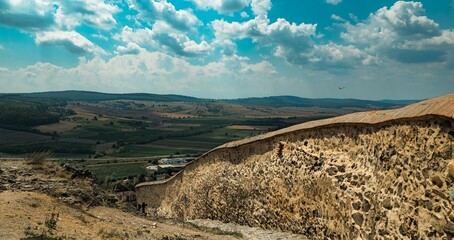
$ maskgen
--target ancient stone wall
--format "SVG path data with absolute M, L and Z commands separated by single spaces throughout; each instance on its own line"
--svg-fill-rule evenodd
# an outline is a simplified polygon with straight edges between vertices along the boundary
M 396 120 L 375 124 L 343 124 L 324 126 L 296 131 L 232 148 L 215 150 L 199 159 L 174 178 L 163 184 L 143 184 L 136 188 L 139 200 L 148 202 L 151 212 L 166 217 L 189 219 L 206 218 L 271 229 L 290 231 L 311 236 L 349 239 L 359 237 L 364 238 L 421 238 L 432 237 L 437 239 L 454 234 L 454 215 L 450 193 L 454 181 L 447 171 L 447 164 L 453 160 L 454 141 L 454 122 L 452 118 L 437 116 L 422 117 Z

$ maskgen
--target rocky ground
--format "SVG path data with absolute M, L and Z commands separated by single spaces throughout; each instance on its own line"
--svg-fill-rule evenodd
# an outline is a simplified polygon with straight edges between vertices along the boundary
M 35 165 L 22 161 L 0 161 L 0 239 L 56 239 L 197 239 L 235 239 L 242 238 L 241 233 L 224 231 L 216 228 L 200 227 L 196 225 L 165 220 L 150 219 L 131 213 L 120 210 L 117 196 L 102 189 L 93 182 L 89 173 L 68 167 L 64 168 L 52 163 L 46 163 Z
M 250 227 L 236 224 L 232 223 L 224 223 L 220 221 L 215 220 L 203 219 L 199 219 L 195 220 L 189 220 L 188 222 L 200 226 L 217 229 L 221 229 L 222 231 L 233 232 L 238 232 L 242 234 L 244 239 L 255 240 L 272 240 L 276 239 L 283 240 L 305 240 L 310 239 L 305 236 L 296 234 L 292 234 L 291 232 L 284 232 L 269 230 L 262 229 L 257 227 Z
M 68 204 L 75 204 L 89 207 L 102 205 L 105 206 L 115 206 L 118 200 L 116 194 L 109 193 L 97 185 L 93 183 L 93 177 L 91 172 L 80 169 L 76 169 L 68 165 L 61 167 L 59 165 L 47 162 L 40 164 L 29 164 L 24 161 L 2 161 L 0 165 L 0 191 L 31 191 L 43 193 L 54 197 Z

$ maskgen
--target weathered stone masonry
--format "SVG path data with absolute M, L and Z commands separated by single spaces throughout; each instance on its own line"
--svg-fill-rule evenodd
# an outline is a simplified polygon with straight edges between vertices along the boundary
M 226 144 L 204 155 L 171 180 L 158 184 L 142 184 L 136 187 L 138 199 L 148 204 L 150 212 L 165 217 L 189 219 L 207 218 L 265 228 L 290 231 L 318 238 L 328 237 L 349 239 L 356 237 L 376 239 L 403 238 L 442 238 L 454 234 L 454 215 L 450 193 L 454 181 L 447 171 L 447 166 L 453 159 L 454 142 L 453 95 L 413 105 L 400 110 L 380 112 L 356 114 L 354 118 L 348 115 L 335 120 L 318 121 L 241 142 Z M 443 112 L 423 114 L 428 105 Z M 402 117 L 397 116 L 394 111 L 401 111 Z M 383 121 L 375 120 L 378 114 Z M 436 108 L 443 103 L 444 108 Z

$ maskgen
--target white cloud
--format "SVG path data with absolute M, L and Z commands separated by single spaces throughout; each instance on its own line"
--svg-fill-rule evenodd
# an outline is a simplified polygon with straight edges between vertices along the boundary
M 121 10 L 117 6 L 97 0 L 57 0 L 53 1 L 47 0 L 0 0 L 0 24 L 18 28 L 27 31 L 40 31 L 52 28 L 57 28 L 71 30 L 75 27 L 84 24 L 95 28 L 104 29 L 109 29 L 116 25 L 116 21 L 113 15 Z
M 156 42 L 153 39 L 153 32 L 150 28 L 133 29 L 129 26 L 125 26 L 120 33 L 114 35 L 113 38 L 122 42 L 127 43 L 131 42 L 143 47 L 149 49 L 154 46 L 155 46 Z
M 95 38 L 106 41 L 108 40 L 108 37 L 107 36 L 100 33 L 96 34 L 94 34 L 90 35 L 94 38 Z
M 454 86 L 452 78 L 452 70 L 439 68 L 432 66 L 422 68 L 418 65 L 408 65 L 401 63 L 394 63 L 384 62 L 380 68 L 367 66 L 346 71 L 331 72 L 327 71 L 315 71 L 308 68 L 301 69 L 286 65 L 277 72 L 273 65 L 267 61 L 252 62 L 236 56 L 224 57 L 219 60 L 203 65 L 191 65 L 188 60 L 156 52 L 141 51 L 138 55 L 117 55 L 107 60 L 98 57 L 88 60 L 82 56 L 78 65 L 70 68 L 59 67 L 48 63 L 38 63 L 16 70 L 0 69 L 0 79 L 6 79 L 0 82 L 0 88 L 5 92 L 24 92 L 74 89 L 107 92 L 135 92 L 170 93 L 212 98 L 229 98 L 278 95 L 294 95 L 310 97 L 322 97 L 375 99 L 392 98 L 408 99 L 432 97 L 454 92 Z M 342 91 L 336 90 L 340 83 L 344 84 L 348 87 Z
M 277 51 L 280 52 L 280 56 L 284 57 L 288 62 L 295 64 L 303 64 L 306 60 L 303 53 L 307 51 L 312 47 L 313 43 L 311 37 L 315 35 L 316 29 L 316 25 L 308 24 L 303 23 L 298 25 L 294 23 L 290 24 L 289 22 L 284 19 L 279 19 L 274 23 L 268 26 L 268 31 L 266 37 L 261 41 L 271 44 L 277 44 Z
M 113 28 L 117 23 L 113 15 L 121 11 L 120 9 L 115 5 L 98 0 L 75 0 L 67 1 L 63 0 L 55 3 L 58 5 L 58 9 L 56 13 L 56 21 L 58 25 L 68 29 L 72 29 L 77 26 L 84 24 L 98 29 L 102 29 L 107 30 Z
M 297 64 L 303 64 L 302 61 L 306 62 L 308 61 L 305 56 L 304 58 L 302 53 L 307 51 L 312 47 L 313 43 L 311 37 L 315 35 L 316 25 L 302 23 L 298 25 L 294 23 L 290 23 L 284 19 L 278 19 L 275 23 L 269 24 L 269 19 L 259 16 L 243 23 L 235 22 L 230 23 L 223 20 L 216 20 L 212 22 L 212 26 L 215 31 L 216 38 L 220 41 L 226 39 L 241 39 L 250 38 L 254 41 L 262 45 L 275 47 L 275 55 L 285 58 L 289 62 Z
M 212 9 L 222 14 L 232 15 L 234 13 L 240 11 L 249 6 L 250 6 L 253 12 L 257 16 L 262 15 L 266 15 L 271 8 L 271 0 L 189 0 L 194 3 L 198 9 L 207 10 Z M 240 13 L 242 17 L 246 18 L 250 16 L 244 11 Z
M 96 46 L 82 35 L 73 29 L 82 25 L 89 26 L 96 29 L 107 30 L 113 28 L 117 23 L 113 15 L 121 11 L 119 8 L 113 4 L 97 0 L 73 0 L 69 1 L 65 0 L 0 0 L 0 24 L 17 28 L 26 32 L 30 32 L 35 35 L 35 42 L 40 45 L 57 45 L 62 46 L 73 53 L 80 54 L 105 53 L 102 49 Z M 106 40 L 106 37 L 99 35 L 94 35 L 94 37 Z
M 8 26 L 17 28 L 28 31 L 36 31 L 43 30 L 47 29 L 53 25 L 55 21 L 54 18 L 54 10 L 52 1 L 40 0 L 31 0 L 27 1 L 23 0 L 0 0 L 0 24 Z
M 226 56 L 231 57 L 236 55 L 237 50 L 237 46 L 232 40 L 228 39 L 223 39 L 225 40 L 218 40 L 213 42 L 213 46 L 215 46 L 219 48 L 224 56 Z
M 402 46 L 403 48 L 410 49 L 421 50 L 435 48 L 441 49 L 442 48 L 448 49 L 454 47 L 454 30 L 443 30 L 441 35 L 429 38 L 422 39 L 418 41 L 406 41 Z
M 139 17 L 147 22 L 151 25 L 157 20 L 163 20 L 175 29 L 182 31 L 188 31 L 193 29 L 193 28 L 201 23 L 199 19 L 189 10 L 176 10 L 175 6 L 165 0 L 160 1 L 150 0 L 128 0 L 129 6 L 139 12 Z
M 196 6 L 198 8 L 204 10 L 213 9 L 218 12 L 218 13 L 231 15 L 232 14 L 243 9 L 250 4 L 250 0 L 191 0 Z
M 153 25 L 153 29 L 146 28 L 134 30 L 127 26 L 123 28 L 121 33 L 114 36 L 117 39 L 127 43 L 131 42 L 149 50 L 158 49 L 185 57 L 193 57 L 207 55 L 214 49 L 205 41 L 197 43 L 185 35 L 176 31 L 171 31 L 171 27 L 164 21 L 158 21 Z
M 253 11 L 256 16 L 267 15 L 268 12 L 271 8 L 271 0 L 252 0 L 251 5 L 251 7 Z
M 143 49 L 135 43 L 130 42 L 125 46 L 118 46 L 116 49 L 116 53 L 120 55 L 131 54 L 135 54 L 135 55 L 140 53 Z
M 348 22 L 346 20 L 339 16 L 335 14 L 333 14 L 331 15 L 331 19 L 332 19 L 339 22 Z
M 308 54 L 309 61 L 317 67 L 322 69 L 331 68 L 350 68 L 363 65 L 371 65 L 376 64 L 378 60 L 373 57 L 368 55 L 362 51 L 352 45 L 346 46 L 339 45 L 334 43 L 330 43 L 326 45 L 315 45 L 313 50 Z
M 256 18 L 249 20 L 245 22 L 228 22 L 224 20 L 215 20 L 210 24 L 213 28 L 216 39 L 235 39 L 256 38 L 266 34 L 269 22 L 268 18 L 256 17 Z
M 84 54 L 88 53 L 93 54 L 105 54 L 104 50 L 103 50 L 78 33 L 74 31 L 50 31 L 48 32 L 43 32 L 37 33 L 35 41 L 39 45 L 54 45 L 61 46 L 65 48 L 69 51 L 73 53 L 80 54 Z
M 354 68 L 358 66 L 375 64 L 381 62 L 373 56 L 352 45 L 343 45 L 332 43 L 324 45 L 319 45 L 313 40 L 317 38 L 316 30 L 317 24 L 302 24 L 291 23 L 286 20 L 281 18 L 271 24 L 266 17 L 259 16 L 246 22 L 227 22 L 223 20 L 215 20 L 211 24 L 214 30 L 217 41 L 223 50 L 225 55 L 234 54 L 232 46 L 237 47 L 231 40 L 239 40 L 248 38 L 262 46 L 268 46 L 273 48 L 274 56 L 285 59 L 288 63 L 298 66 L 308 65 L 312 66 L 316 69 L 325 69 Z
M 117 92 L 138 92 L 171 93 L 212 97 L 246 96 L 245 89 L 256 89 L 257 94 L 264 89 L 257 86 L 276 81 L 276 72 L 273 66 L 267 61 L 261 61 L 257 63 L 249 63 L 237 58 L 224 58 L 219 61 L 213 62 L 206 65 L 192 65 L 184 59 L 157 52 L 142 51 L 138 54 L 118 55 L 108 60 L 104 60 L 98 57 L 88 60 L 82 57 L 78 66 L 71 68 L 63 68 L 47 63 L 38 63 L 13 71 L 0 72 L 0 79 L 14 79 L 14 83 L 6 81 L 0 81 L 0 88 L 11 92 L 32 91 L 63 90 L 68 89 Z
M 0 44 L 0 50 L 4 49 L 3 45 Z
M 329 4 L 336 5 L 342 2 L 342 0 L 327 0 L 325 1 Z
M 351 43 L 363 48 L 371 54 L 375 54 L 398 61 L 408 63 L 441 62 L 447 62 L 449 53 L 449 46 L 453 47 L 453 42 L 449 40 L 452 36 L 449 30 L 442 30 L 438 23 L 424 15 L 425 13 L 422 3 L 416 2 L 407 2 L 399 1 L 389 8 L 385 7 L 380 9 L 375 13 L 370 15 L 365 21 L 355 24 L 345 24 L 346 32 L 340 34 L 342 38 Z

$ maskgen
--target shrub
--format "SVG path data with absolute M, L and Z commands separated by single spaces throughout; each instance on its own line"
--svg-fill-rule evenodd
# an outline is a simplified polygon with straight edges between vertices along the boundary
M 46 217 L 45 222 L 46 227 L 50 230 L 55 230 L 57 227 L 57 223 L 59 215 L 60 214 L 52 212 L 50 216 L 51 217 Z
M 43 164 L 46 160 L 52 156 L 52 151 L 50 150 L 43 150 L 45 151 L 34 152 L 30 154 L 27 155 L 26 158 L 31 164 Z

